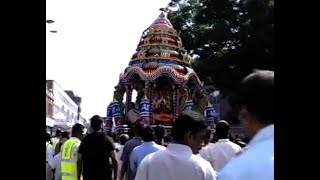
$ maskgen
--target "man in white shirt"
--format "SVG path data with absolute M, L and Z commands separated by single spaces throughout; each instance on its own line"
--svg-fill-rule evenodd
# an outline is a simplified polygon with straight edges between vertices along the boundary
M 209 156 L 208 158 L 204 158 L 209 161 L 215 170 L 219 172 L 227 163 L 241 151 L 241 147 L 238 145 L 232 142 L 228 139 L 229 131 L 230 128 L 228 123 L 226 121 L 222 120 L 216 124 L 216 130 L 215 135 L 217 136 L 218 140 L 216 143 L 211 145 L 207 148 L 209 152 Z
M 136 175 L 135 180 L 216 180 L 215 172 L 209 162 L 196 155 L 201 147 L 202 141 L 206 133 L 207 125 L 203 116 L 196 112 L 188 110 L 183 112 L 175 121 L 172 130 L 173 143 L 170 143 L 165 150 L 158 151 L 147 156 L 141 162 Z
M 54 179 L 57 180 L 62 180 L 61 165 L 61 152 L 60 152 L 62 144 L 57 144 L 57 147 L 55 148 L 59 149 L 58 154 L 55 155 L 53 159 L 52 165 L 52 169 L 55 169 L 54 175 Z
M 253 138 L 245 149 L 243 153 L 232 160 L 218 173 L 218 180 L 274 180 L 274 121 L 275 117 L 274 90 L 274 71 L 258 71 L 251 74 L 244 79 L 241 84 L 239 94 L 239 103 L 241 107 L 239 114 L 239 119 L 247 134 Z
M 202 148 L 201 149 L 200 151 L 199 149 L 199 155 L 203 158 L 209 162 L 210 162 L 210 154 L 209 147 L 213 145 L 214 143 L 209 142 L 211 141 L 211 130 L 212 129 L 208 128 L 206 133 L 206 137 L 205 135 L 203 142 L 204 143 Z
M 121 167 L 122 166 L 122 162 L 121 158 L 124 146 L 127 141 L 129 141 L 130 138 L 129 137 L 127 134 L 121 134 L 119 137 L 119 144 L 118 146 L 115 144 L 117 151 L 116 156 L 118 163 L 118 167 Z M 121 172 L 121 168 L 118 168 L 118 174 L 119 176 Z

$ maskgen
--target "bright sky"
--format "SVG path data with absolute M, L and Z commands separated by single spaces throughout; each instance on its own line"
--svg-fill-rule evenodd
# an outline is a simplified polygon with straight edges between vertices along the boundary
M 55 23 L 46 25 L 46 78 L 54 80 L 65 90 L 72 90 L 82 98 L 82 115 L 87 119 L 96 114 L 105 116 L 107 106 L 112 99 L 114 87 L 118 82 L 120 74 L 128 64 L 131 57 L 135 50 L 142 32 L 157 18 L 160 13 L 159 8 L 165 7 L 171 0 L 46 0 L 47 5 L 46 10 L 46 19 L 53 19 Z M 59 33 L 50 33 L 49 30 L 57 30 Z

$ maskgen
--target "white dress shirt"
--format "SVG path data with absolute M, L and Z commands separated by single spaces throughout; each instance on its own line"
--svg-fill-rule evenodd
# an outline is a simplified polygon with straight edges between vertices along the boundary
M 172 143 L 168 145 L 166 150 L 158 151 L 149 155 L 144 158 L 139 166 L 135 179 L 136 180 L 216 180 L 216 173 L 208 162 L 202 158 L 198 156 L 193 154 L 191 148 L 188 146 L 180 144 Z
M 54 153 L 54 149 L 53 147 L 50 143 L 46 142 L 46 180 L 51 180 L 53 175 L 52 172 L 52 166 L 53 158 L 55 151 Z
M 199 150 L 199 154 L 202 158 L 206 160 L 210 163 L 210 159 L 212 159 L 210 153 L 209 146 L 211 146 L 215 143 L 210 143 L 208 144 L 204 147 L 201 148 L 201 150 Z
M 221 180 L 274 180 L 274 125 L 272 124 L 260 130 L 254 137 L 251 141 L 248 146 L 242 154 L 236 157 L 229 162 L 218 174 L 218 179 Z
M 124 145 L 116 144 L 115 142 L 115 146 L 118 150 L 118 152 L 116 154 L 116 158 L 118 162 L 118 174 L 117 174 L 119 178 L 120 176 L 122 164 L 122 160 L 120 159 L 123 151 Z
M 52 166 L 53 164 L 52 169 L 55 169 L 55 180 L 60 180 L 62 179 L 61 166 L 61 153 L 58 153 L 58 154 L 54 156 Z
M 204 157 L 203 158 L 208 161 L 209 161 L 213 168 L 218 172 L 234 157 L 241 151 L 241 147 L 238 145 L 230 141 L 228 140 L 230 139 L 220 139 L 214 144 L 209 144 L 207 148 L 208 153 L 209 154 Z

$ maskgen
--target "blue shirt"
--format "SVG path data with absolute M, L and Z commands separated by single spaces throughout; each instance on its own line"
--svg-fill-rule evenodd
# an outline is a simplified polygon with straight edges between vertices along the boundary
M 122 162 L 122 166 L 127 167 L 126 170 L 126 176 L 124 176 L 124 179 L 127 180 L 134 180 L 134 175 L 132 175 L 132 172 L 130 166 L 130 156 L 134 148 L 142 144 L 142 140 L 141 137 L 134 137 L 134 138 L 130 140 L 124 145 L 122 154 L 120 159 Z
M 137 170 L 139 166 L 139 165 L 144 158 L 145 157 L 150 154 L 159 150 L 163 150 L 167 149 L 163 146 L 157 144 L 153 141 L 151 142 L 145 142 L 141 144 L 141 145 L 134 148 L 131 154 L 130 159 L 130 166 L 131 170 L 135 176 Z

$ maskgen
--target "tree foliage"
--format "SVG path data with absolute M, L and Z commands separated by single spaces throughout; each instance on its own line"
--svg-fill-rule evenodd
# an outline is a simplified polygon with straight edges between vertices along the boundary
M 253 69 L 265 69 L 274 70 L 274 9 L 273 0 L 172 0 L 169 4 L 169 8 L 172 9 L 168 16 L 174 26 L 180 34 L 185 47 L 191 54 L 195 57 L 192 66 L 202 81 L 209 85 L 213 85 L 219 89 L 223 95 L 229 95 L 234 91 L 242 78 L 252 72 Z

